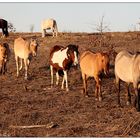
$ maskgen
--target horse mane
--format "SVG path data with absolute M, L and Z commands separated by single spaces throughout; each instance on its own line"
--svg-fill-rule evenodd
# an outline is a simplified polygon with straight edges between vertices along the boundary
M 70 51 L 76 51 L 77 53 L 78 54 L 79 54 L 78 50 L 78 46 L 73 44 L 70 44 L 65 47 L 67 48 L 68 46 L 68 50 L 67 53 L 69 54 Z

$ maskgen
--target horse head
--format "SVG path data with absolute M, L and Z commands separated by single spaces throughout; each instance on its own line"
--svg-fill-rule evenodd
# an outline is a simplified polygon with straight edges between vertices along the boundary
M 32 56 L 36 56 L 37 54 L 37 50 L 38 44 L 36 39 L 31 39 L 30 46 L 30 50 L 32 54 Z
M 79 46 L 70 44 L 66 47 L 68 47 L 67 55 L 70 60 L 72 60 L 72 63 L 75 65 L 79 64 L 78 63 L 78 53 L 79 55 L 78 48 L 78 47 Z
M 109 74 L 109 57 L 107 53 L 102 53 L 102 61 L 101 59 L 102 63 L 102 67 L 105 74 L 106 75 L 108 76 Z

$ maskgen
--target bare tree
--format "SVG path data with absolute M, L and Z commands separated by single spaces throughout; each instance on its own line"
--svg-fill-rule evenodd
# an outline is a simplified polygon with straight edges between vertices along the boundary
M 33 33 L 34 29 L 34 25 L 32 23 L 30 26 L 30 32 Z
M 98 23 L 92 24 L 90 25 L 94 26 L 91 28 L 93 29 L 100 33 L 100 38 L 99 43 L 100 41 L 100 47 L 102 45 L 103 39 L 103 32 L 111 30 L 109 28 L 109 24 L 106 24 L 104 21 L 105 16 L 103 15 L 102 14 L 101 18 L 100 18 Z
M 13 23 L 9 22 L 8 23 L 8 28 L 9 32 L 16 32 L 16 28 L 14 27 Z
M 95 27 L 98 32 L 100 32 L 101 36 L 103 33 L 103 32 L 109 30 L 109 25 L 104 23 L 104 20 L 105 16 L 103 14 L 100 20 L 98 25 L 97 23 L 96 26 L 97 27 Z

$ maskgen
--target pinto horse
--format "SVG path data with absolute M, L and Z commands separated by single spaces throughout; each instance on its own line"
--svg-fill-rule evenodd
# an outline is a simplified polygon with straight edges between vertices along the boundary
M 64 82 L 66 82 L 66 91 L 69 91 L 68 84 L 67 76 L 67 72 L 70 68 L 73 65 L 71 64 L 76 65 L 78 64 L 78 46 L 70 44 L 71 45 L 69 45 L 64 48 L 63 46 L 59 46 L 57 45 L 53 47 L 50 51 L 50 62 L 51 78 L 51 88 L 53 85 L 53 70 L 57 71 L 56 72 L 56 76 L 57 82 L 56 80 L 56 85 L 58 85 L 59 81 L 59 75 L 62 76 L 63 76 L 62 84 L 61 89 L 64 89 Z
M 0 28 L 2 28 L 2 36 L 8 37 L 7 36 L 9 35 L 8 30 L 8 22 L 6 20 L 2 19 L 0 19 Z
M 103 71 L 107 76 L 109 73 L 109 57 L 107 53 L 94 53 L 90 51 L 85 51 L 85 53 L 84 51 L 80 57 L 80 66 L 82 75 L 83 83 L 83 93 L 84 93 L 86 97 L 88 97 L 87 92 L 87 81 L 88 77 L 94 77 L 94 78 L 96 82 L 95 96 L 97 101 L 97 98 L 100 102 L 102 100 L 101 85 L 101 81 L 100 76 L 102 72 Z
M 140 95 L 139 91 L 140 85 L 140 53 L 133 54 L 125 50 L 124 50 L 120 52 L 119 52 L 116 57 L 115 60 L 115 71 L 116 83 L 118 86 L 118 104 L 120 104 L 120 80 L 121 80 L 127 83 L 128 87 L 127 88 L 127 104 L 128 106 L 131 102 L 131 96 L 129 90 L 130 83 L 133 83 L 133 85 L 135 92 L 135 97 L 134 106 L 136 107 L 137 111 L 140 111 Z

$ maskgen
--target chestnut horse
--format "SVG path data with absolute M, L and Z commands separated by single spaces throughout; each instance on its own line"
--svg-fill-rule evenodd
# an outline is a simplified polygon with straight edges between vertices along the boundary
M 56 80 L 56 85 L 58 85 L 59 79 L 59 75 L 63 76 L 63 79 L 61 89 L 64 89 L 64 82 L 66 82 L 66 91 L 69 91 L 68 84 L 67 76 L 67 72 L 70 68 L 73 65 L 71 64 L 76 65 L 78 64 L 78 46 L 70 44 L 71 45 L 69 45 L 64 48 L 63 46 L 59 46 L 57 45 L 53 47 L 50 51 L 50 61 L 51 77 L 51 88 L 53 84 L 53 73 L 54 69 L 56 72 L 56 76 L 57 82 Z
M 88 77 L 94 77 L 94 78 L 96 82 L 95 95 L 97 101 L 97 98 L 100 102 L 102 100 L 101 85 L 101 80 L 100 75 L 102 72 L 103 71 L 107 76 L 109 73 L 109 55 L 108 57 L 107 53 L 94 53 L 90 51 L 86 51 L 83 53 L 82 54 L 80 58 L 80 66 L 82 75 L 83 83 L 83 92 L 87 98 L 88 94 L 87 93 L 87 81 Z
M 2 30 L 2 36 L 8 37 L 7 36 L 9 35 L 8 30 L 8 22 L 6 20 L 2 19 L 0 19 L 0 27 Z
M 125 50 L 124 50 L 117 54 L 117 55 L 115 59 L 115 70 L 116 84 L 118 84 L 118 104 L 120 104 L 120 79 L 128 84 L 127 93 L 127 105 L 131 103 L 131 96 L 129 91 L 129 87 L 130 83 L 133 83 L 133 85 L 135 92 L 135 97 L 134 106 L 136 107 L 137 111 L 140 111 L 140 97 L 139 88 L 140 84 L 139 86 L 140 80 L 140 53 L 133 54 Z

